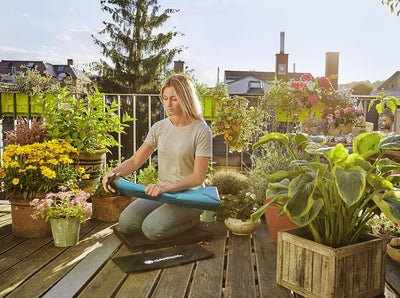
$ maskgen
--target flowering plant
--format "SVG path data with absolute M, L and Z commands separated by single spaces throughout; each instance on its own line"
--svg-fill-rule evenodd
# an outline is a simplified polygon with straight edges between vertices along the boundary
M 259 203 L 257 199 L 256 195 L 248 190 L 242 190 L 238 195 L 226 194 L 221 194 L 221 204 L 216 214 L 217 218 L 222 219 L 229 217 L 244 220 L 250 219 L 251 214 L 256 211 L 259 206 Z
M 248 108 L 249 101 L 243 97 L 224 97 L 216 105 L 216 112 L 217 116 L 213 123 L 213 136 L 224 135 L 225 144 L 229 147 L 230 152 L 236 151 L 240 152 L 248 148 L 251 135 L 255 129 L 254 120 L 256 118 L 257 110 L 253 107 Z
M 34 212 L 31 218 L 36 219 L 42 216 L 47 222 L 49 218 L 66 218 L 79 217 L 82 222 L 91 216 L 92 212 L 91 206 L 86 202 L 90 195 L 89 193 L 82 190 L 74 189 L 69 189 L 65 186 L 59 186 L 60 191 L 56 193 L 51 192 L 46 194 L 45 198 L 41 199 L 36 198 L 29 203 L 33 206 Z
M 376 215 L 369 220 L 368 224 L 372 229 L 377 231 L 383 234 L 400 235 L 400 227 L 396 222 L 392 221 L 386 217 L 382 212 L 380 215 Z
M 0 175 L 1 189 L 6 192 L 8 196 L 19 195 L 26 199 L 30 198 L 37 193 L 45 193 L 57 190 L 60 185 L 72 185 L 76 183 L 84 171 L 83 167 L 77 170 L 71 165 L 73 161 L 68 154 L 77 150 L 64 140 L 51 140 L 41 143 L 37 143 L 25 145 L 7 145 L 1 159 Z M 82 179 L 88 178 L 83 174 Z
M 329 125 L 327 126 L 332 126 L 336 127 L 340 124 L 349 125 L 354 125 L 356 122 L 357 117 L 357 113 L 356 109 L 352 106 L 344 107 L 336 107 L 336 110 L 332 107 L 328 106 L 323 108 L 321 118 Z

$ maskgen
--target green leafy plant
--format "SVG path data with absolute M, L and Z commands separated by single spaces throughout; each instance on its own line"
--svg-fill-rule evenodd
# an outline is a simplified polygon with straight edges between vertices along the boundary
M 259 206 L 258 201 L 255 194 L 251 192 L 247 189 L 243 189 L 239 194 L 235 195 L 229 194 L 225 194 L 221 195 L 221 203 L 219 208 L 216 213 L 217 220 L 223 220 L 228 217 L 244 220 L 250 219 L 251 214 L 256 211 L 258 206 Z
M 361 234 L 369 231 L 367 223 L 374 215 L 383 212 L 391 221 L 400 221 L 400 191 L 394 186 L 399 177 L 391 174 L 391 170 L 400 170 L 400 164 L 383 157 L 387 150 L 400 150 L 400 136 L 391 136 L 384 139 L 381 134 L 374 132 L 359 135 L 353 140 L 353 154 L 341 144 L 331 147 L 313 141 L 304 134 L 291 134 L 271 133 L 264 136 L 253 145 L 254 149 L 269 142 L 278 141 L 285 145 L 294 157 L 293 163 L 299 169 L 290 171 L 278 171 L 269 176 L 273 179 L 279 179 L 279 182 L 269 184 L 267 195 L 274 197 L 271 201 L 258 209 L 252 216 L 253 221 L 261 217 L 271 203 L 282 207 L 281 214 L 286 213 L 293 222 L 300 226 L 309 226 L 315 241 L 333 247 L 340 247 L 356 243 Z M 317 156 L 318 160 L 314 162 L 310 161 L 299 160 L 291 148 L 294 146 L 304 146 L 306 152 Z
M 90 152 L 100 149 L 107 149 L 111 146 L 120 146 L 112 134 L 115 133 L 123 133 L 126 126 L 129 125 L 123 122 L 135 120 L 126 114 L 121 118 L 117 115 L 118 105 L 113 101 L 110 105 L 106 104 L 103 97 L 105 95 L 96 89 L 93 95 L 87 93 L 87 98 L 78 98 L 73 96 L 64 88 L 55 95 L 47 97 L 45 101 L 37 103 L 42 105 L 42 109 L 44 118 L 44 125 L 46 126 L 48 135 L 54 139 L 64 139 L 73 146 L 79 150 L 84 150 Z
M 138 175 L 137 178 L 138 183 L 142 185 L 147 186 L 150 184 L 158 184 L 159 180 L 158 179 L 158 170 L 152 165 L 150 165 L 145 168 L 140 170 Z
M 91 206 L 87 202 L 90 196 L 90 193 L 77 189 L 69 189 L 64 186 L 60 186 L 58 193 L 47 193 L 44 199 L 40 199 L 36 198 L 29 203 L 33 207 L 34 211 L 32 218 L 36 219 L 40 217 L 44 218 L 47 222 L 51 218 L 68 218 L 79 217 L 82 222 L 91 216 L 92 212 Z
M 369 112 L 375 103 L 377 103 L 375 107 L 377 112 L 380 114 L 384 111 L 385 107 L 389 108 L 392 112 L 393 113 L 394 113 L 397 105 L 400 105 L 400 100 L 399 100 L 394 96 L 388 96 L 390 95 L 383 93 L 385 92 L 382 92 L 377 95 L 375 99 L 372 99 L 369 105 L 368 110 Z

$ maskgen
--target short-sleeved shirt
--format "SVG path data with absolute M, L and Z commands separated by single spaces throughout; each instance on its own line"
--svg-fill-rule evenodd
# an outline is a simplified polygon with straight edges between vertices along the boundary
M 162 185 L 180 180 L 192 173 L 194 168 L 194 160 L 196 156 L 212 157 L 212 135 L 211 130 L 205 121 L 201 120 L 196 120 L 188 125 L 184 126 L 174 126 L 168 117 L 155 123 L 151 128 L 145 140 L 154 150 L 158 150 L 158 164 L 159 180 Z

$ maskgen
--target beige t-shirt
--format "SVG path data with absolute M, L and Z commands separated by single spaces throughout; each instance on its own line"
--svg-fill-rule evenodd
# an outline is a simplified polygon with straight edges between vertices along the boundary
M 205 121 L 197 120 L 186 126 L 174 126 L 168 117 L 155 123 L 151 128 L 145 140 L 154 150 L 158 150 L 158 164 L 159 180 L 162 185 L 180 180 L 192 173 L 194 165 L 194 160 L 196 156 L 212 157 L 212 135 L 211 130 Z

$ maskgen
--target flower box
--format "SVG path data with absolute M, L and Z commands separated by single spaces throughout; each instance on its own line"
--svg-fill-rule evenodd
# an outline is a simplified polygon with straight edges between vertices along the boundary
M 365 235 L 362 242 L 339 248 L 333 248 L 314 242 L 311 237 L 308 228 L 297 228 L 278 232 L 277 267 L 276 281 L 280 285 L 306 297 L 373 297 L 384 294 L 385 285 L 386 241 L 373 235 Z
M 125 196 L 105 197 L 95 196 L 91 196 L 92 204 L 92 217 L 101 220 L 101 221 L 112 222 L 118 221 L 120 213 L 132 202 L 136 199 L 131 197 Z

